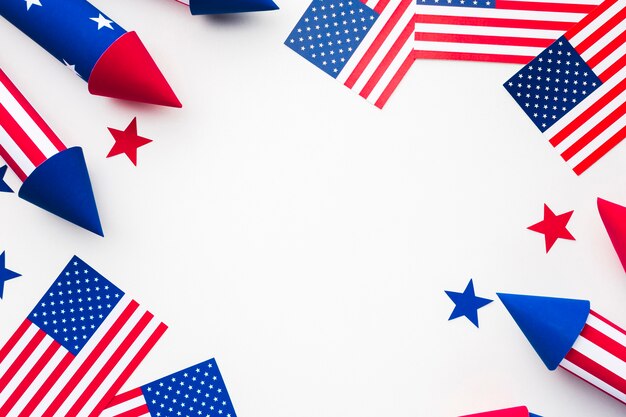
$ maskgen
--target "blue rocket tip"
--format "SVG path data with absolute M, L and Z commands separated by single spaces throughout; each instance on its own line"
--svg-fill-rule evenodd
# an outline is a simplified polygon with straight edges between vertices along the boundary
M 78 147 L 73 147 L 60 152 L 39 165 L 24 182 L 18 193 L 19 197 L 77 225 L 101 236 L 103 233 L 89 176 L 82 149 Z
M 530 412 L 529 417 L 541 417 L 541 416 L 531 413 Z
M 590 301 L 582 300 L 497 293 L 498 296 L 535 350 L 549 370 L 555 370 L 565 357 L 582 331 L 590 311 Z
M 280 8 L 271 0 L 190 0 L 190 10 L 193 15 L 208 14 L 221 14 L 265 11 L 276 10 Z

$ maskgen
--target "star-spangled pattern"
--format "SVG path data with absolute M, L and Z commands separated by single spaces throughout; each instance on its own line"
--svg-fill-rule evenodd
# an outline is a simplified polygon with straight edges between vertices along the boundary
M 496 8 L 496 0 L 417 0 L 417 4 L 423 5 L 436 6 L 448 6 L 459 7 L 482 8 Z
M 42 6 L 40 0 L 25 0 L 26 4 L 27 11 L 30 10 L 30 9 L 33 5 L 38 6 Z
M 331 76 L 336 78 L 377 19 L 378 14 L 357 0 L 331 1 L 314 0 L 293 30 L 285 42 L 286 45 Z
M 142 391 L 152 417 L 182 416 L 187 417 L 236 417 L 235 412 L 222 377 L 214 358 L 143 386 Z
M 538 128 L 544 132 L 603 83 L 565 38 L 561 37 L 534 59 L 507 82 L 505 87 Z
M 99 17 L 93 17 L 89 19 L 95 22 L 96 22 L 98 26 L 98 30 L 102 29 L 103 28 L 107 28 L 113 30 L 114 30 L 113 26 L 112 25 L 113 21 L 104 17 L 100 12 L 98 16 Z
M 97 61 L 113 42 L 127 32 L 86 0 L 0 0 L 0 16 L 5 18 L 30 37 L 60 61 L 73 68 L 84 80 L 88 80 Z
M 54 282 L 49 291 L 32 311 L 28 318 L 73 354 L 77 354 L 84 346 L 124 294 L 122 291 L 80 259 L 75 256 L 65 269 Z

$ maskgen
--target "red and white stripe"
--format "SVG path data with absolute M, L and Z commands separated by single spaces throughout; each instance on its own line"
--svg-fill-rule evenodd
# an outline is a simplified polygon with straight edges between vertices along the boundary
M 101 413 L 100 417 L 138 417 L 149 416 L 151 415 L 141 388 L 136 388 L 134 389 L 119 395 L 115 396 L 106 409 Z
M 593 311 L 591 311 L 583 331 L 566 357 L 561 363 L 560 366 L 589 383 L 593 385 L 622 402 L 626 403 L 626 331 L 617 326 Z
M 413 63 L 413 44 L 411 38 L 414 31 L 414 19 L 415 13 L 414 0 L 361 0 L 380 15 L 342 70 L 337 77 L 339 81 L 378 107 L 382 108 Z
M 0 415 L 4 417 L 98 416 L 163 334 L 167 327 L 128 296 L 124 296 L 109 314 L 80 352 L 75 356 L 34 324 L 26 319 L 0 351 Z
M 416 0 L 415 45 L 415 59 L 446 59 L 513 63 L 526 64 L 595 8 L 603 0 L 494 0 L 496 7 L 490 8 L 421 5 L 420 0 Z M 439 0 L 443 4 L 447 0 Z
M 550 142 L 578 175 L 585 171 L 619 143 L 626 135 L 626 67 L 626 0 L 605 0 L 598 8 L 565 34 L 570 43 L 599 77 L 603 84 L 560 119 L 544 133 Z
M 66 148 L 65 146 L 0 68 L 0 155 L 17 175 L 22 182 L 41 164 L 46 160 Z

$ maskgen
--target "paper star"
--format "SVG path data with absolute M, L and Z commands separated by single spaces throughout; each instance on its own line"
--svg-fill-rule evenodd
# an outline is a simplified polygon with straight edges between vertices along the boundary
M 0 299 L 2 299 L 3 295 L 4 283 L 7 281 L 21 276 L 21 275 L 10 270 L 5 267 L 5 251 L 0 256 Z
M 449 298 L 455 303 L 455 307 L 448 320 L 452 320 L 462 316 L 464 316 L 472 322 L 477 327 L 479 327 L 478 316 L 478 309 L 479 309 L 494 301 L 489 299 L 478 297 L 476 296 L 474 291 L 473 280 L 470 279 L 469 283 L 463 293 L 449 291 L 445 291 Z
M 111 24 L 113 20 L 106 19 L 103 15 L 99 13 L 99 16 L 96 18 L 91 18 L 89 19 L 97 23 L 98 23 L 98 30 L 103 29 L 101 28 L 106 27 L 112 30 L 113 30 L 113 28 Z
M 126 154 L 131 161 L 136 167 L 137 163 L 137 149 L 153 141 L 137 134 L 137 127 L 136 116 L 124 131 L 116 130 L 118 129 L 108 128 L 115 140 L 115 143 L 107 156 L 107 158 L 123 153 Z
M 34 5 L 38 6 L 42 6 L 40 0 L 25 0 L 27 9 L 27 11 L 30 10 L 31 6 Z
M 7 192 L 12 193 L 13 191 L 3 179 L 5 174 L 7 170 L 7 165 L 3 165 L 5 166 L 0 167 L 0 192 Z
M 544 203 L 544 219 L 540 222 L 528 227 L 529 230 L 544 234 L 545 236 L 545 242 L 546 252 L 547 254 L 558 238 L 571 240 L 575 240 L 572 234 L 568 231 L 566 227 L 574 211 L 570 211 L 556 216 L 549 207 Z

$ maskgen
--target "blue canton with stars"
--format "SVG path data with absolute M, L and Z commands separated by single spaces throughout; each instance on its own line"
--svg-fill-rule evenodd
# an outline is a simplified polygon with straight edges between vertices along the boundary
M 180 416 L 187 417 L 237 417 L 215 359 L 206 361 L 145 385 L 141 388 L 152 417 Z
M 508 81 L 504 85 L 507 90 L 540 130 L 544 132 L 599 87 L 602 83 L 598 77 L 576 51 L 565 37 L 561 37 L 540 54 Z
M 417 5 L 438 6 L 468 7 L 473 8 L 496 8 L 496 0 L 416 0 Z
M 87 81 L 96 62 L 108 47 L 121 36 L 127 32 L 86 0 L 0 0 L 0 15 L 22 31 L 83 79 Z
M 333 1 L 314 0 L 295 27 L 285 42 L 287 46 L 334 78 L 337 77 L 375 22 L 379 15 L 374 11 L 363 4 L 359 0 Z
M 69 351 L 75 355 L 81 350 L 123 296 L 123 292 L 79 258 L 75 256 L 68 264 L 29 316 L 28 319 L 35 324 Z

